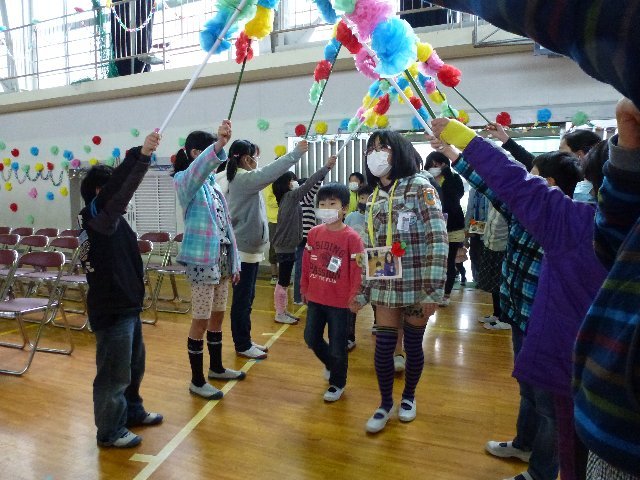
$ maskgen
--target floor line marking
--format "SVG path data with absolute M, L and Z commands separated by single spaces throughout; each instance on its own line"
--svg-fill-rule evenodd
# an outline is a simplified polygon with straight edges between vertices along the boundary
M 213 410 L 220 400 L 212 400 L 207 402 L 203 408 L 164 446 L 157 455 L 143 455 L 135 454 L 128 460 L 148 463 L 142 471 L 134 477 L 134 480 L 147 480 L 181 444 L 207 415 Z M 270 348 L 291 325 L 284 324 L 269 340 L 265 346 Z M 228 382 L 221 390 L 226 395 L 238 382 L 238 380 L 233 380 Z M 241 371 L 248 372 L 258 361 L 249 359 L 241 369 Z

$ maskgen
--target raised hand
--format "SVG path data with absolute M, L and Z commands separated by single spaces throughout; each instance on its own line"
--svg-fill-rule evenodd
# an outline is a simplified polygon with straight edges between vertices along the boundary
M 232 133 L 231 124 L 231 120 L 223 120 L 217 131 L 218 141 L 217 139 L 215 150 L 219 152 L 230 140 Z
M 300 153 L 305 153 L 308 151 L 309 147 L 309 145 L 307 141 L 306 140 L 302 140 L 296 145 L 295 149 Z
M 618 146 L 630 149 L 640 149 L 640 112 L 633 102 L 626 98 L 624 98 L 618 102 L 616 109 L 616 117 L 618 129 Z
M 155 152 L 159 145 L 162 136 L 158 133 L 154 132 L 148 135 L 145 139 L 144 143 L 141 150 L 141 154 L 147 156 L 151 156 Z
M 426 137 L 430 142 L 430 144 L 433 149 L 442 153 L 452 162 L 456 160 L 460 154 L 460 151 L 456 147 L 447 144 L 443 142 L 439 139 L 433 136 L 427 135 Z
M 337 160 L 337 156 L 333 155 L 326 160 L 325 166 L 331 169 L 336 165 Z
M 492 134 L 490 135 L 495 138 L 504 144 L 510 139 L 509 135 L 508 135 L 503 126 L 496 122 L 490 122 L 484 129 Z
M 431 125 L 431 126 L 434 136 L 439 138 L 445 128 L 448 124 L 450 120 L 446 118 L 437 118 L 432 120 Z

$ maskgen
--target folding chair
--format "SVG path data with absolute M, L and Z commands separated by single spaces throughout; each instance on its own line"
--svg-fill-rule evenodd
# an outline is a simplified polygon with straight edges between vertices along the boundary
M 76 237 L 80 236 L 80 235 L 82 231 L 81 229 L 66 229 L 68 230 L 64 230 L 58 235 L 61 236 L 69 236 Z
M 34 231 L 35 230 L 31 227 L 20 227 L 12 229 L 10 233 L 15 234 L 22 236 L 28 236 L 33 235 Z
M 0 300 L 4 300 L 8 297 L 14 272 L 17 267 L 17 260 L 19 256 L 18 251 L 11 249 L 0 250 L 0 266 L 4 272 L 6 270 L 6 276 L 0 278 Z
M 5 234 L 0 234 L 0 248 L 8 248 L 15 247 L 18 243 L 20 239 L 20 236 L 16 234 L 12 234 L 9 233 Z
M 23 253 L 27 253 L 36 250 L 42 250 L 46 248 L 49 242 L 49 237 L 42 235 L 30 235 L 26 236 L 21 236 L 16 246 L 19 252 Z
M 68 348 L 60 348 L 40 347 L 39 343 L 44 326 L 52 321 L 58 313 L 61 299 L 64 288 L 60 286 L 60 279 L 62 275 L 65 259 L 64 254 L 60 252 L 30 252 L 23 255 L 18 262 L 19 266 L 29 266 L 36 270 L 43 270 L 53 269 L 57 271 L 57 275 L 51 286 L 49 297 L 45 299 L 37 298 L 18 298 L 4 301 L 0 303 L 0 318 L 16 320 L 22 339 L 22 343 L 0 342 L 0 346 L 20 349 L 24 350 L 28 345 L 30 349 L 27 360 L 21 369 L 0 368 L 0 373 L 16 375 L 22 375 L 27 371 L 31 364 L 36 351 L 63 354 L 67 355 L 71 354 L 74 348 L 70 330 L 63 310 L 62 316 L 65 327 L 65 337 Z M 38 326 L 33 342 L 31 339 L 24 324 L 24 316 L 42 312 L 42 317 L 38 322 Z
M 61 279 L 61 283 L 66 289 L 63 298 L 63 308 L 65 312 L 70 313 L 87 314 L 87 296 L 88 285 L 85 273 L 77 272 L 78 259 L 80 251 L 80 242 L 78 238 L 73 236 L 61 236 L 51 240 L 48 248 L 52 251 L 59 251 L 65 254 L 66 262 L 65 270 Z M 69 300 L 82 303 L 83 310 L 67 308 L 64 304 L 64 300 Z M 87 326 L 88 318 L 87 317 L 81 326 L 69 325 L 72 330 L 82 330 Z M 78 292 L 80 298 L 74 297 L 66 296 L 70 289 Z M 54 325 L 59 326 L 54 320 Z
M 11 230 L 11 228 L 10 227 L 0 226 L 0 234 L 9 234 Z
M 37 230 L 34 235 L 41 235 L 45 236 L 49 238 L 54 238 L 58 236 L 59 234 L 59 229 L 55 228 L 44 228 Z
M 151 241 L 153 245 L 153 252 L 151 258 L 147 264 L 144 271 L 144 276 L 145 288 L 148 289 L 148 294 L 145 294 L 145 300 L 148 299 L 149 303 L 143 305 L 143 310 L 146 310 L 152 306 L 153 292 L 154 290 L 151 283 L 149 272 L 155 272 L 157 269 L 165 266 L 169 255 L 172 243 L 170 234 L 166 232 L 157 231 L 159 232 L 149 232 L 141 235 L 140 239 Z

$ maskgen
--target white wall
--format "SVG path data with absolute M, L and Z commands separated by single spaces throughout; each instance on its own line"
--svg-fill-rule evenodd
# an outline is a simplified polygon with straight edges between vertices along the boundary
M 93 157 L 103 160 L 108 157 L 115 146 L 123 151 L 130 146 L 141 144 L 145 135 L 159 125 L 177 97 L 178 92 L 170 92 L 5 114 L 0 116 L 0 138 L 7 146 L 0 157 L 9 157 L 11 148 L 20 148 L 21 155 L 18 161 L 31 163 L 51 161 L 59 165 L 62 158 L 62 150 L 69 149 L 84 163 Z M 508 111 L 516 123 L 534 123 L 537 109 L 545 107 L 553 111 L 553 121 L 569 120 L 578 109 L 585 111 L 593 118 L 613 118 L 615 103 L 620 96 L 613 89 L 590 78 L 569 60 L 562 58 L 535 57 L 530 53 L 509 54 L 455 59 L 451 62 L 463 71 L 463 81 L 458 88 L 490 118 L 495 118 L 496 112 Z M 307 93 L 313 81 L 311 68 L 306 76 L 257 81 L 244 84 L 241 88 L 232 120 L 234 137 L 251 139 L 262 147 L 262 158 L 268 162 L 276 145 L 286 143 L 285 135 L 292 135 L 295 124 L 308 122 L 312 112 Z M 185 137 L 193 129 L 214 129 L 220 120 L 227 116 L 233 92 L 233 85 L 197 89 L 190 93 L 166 131 L 158 155 L 166 159 L 178 149 L 179 137 Z M 56 198 L 52 203 L 44 199 L 47 188 L 44 182 L 18 184 L 13 180 L 13 190 L 8 193 L 0 183 L 0 224 L 23 225 L 27 215 L 35 216 L 35 226 L 52 226 L 69 227 L 71 215 L 68 198 L 62 198 L 55 188 Z M 368 87 L 368 80 L 354 71 L 334 73 L 327 87 L 324 100 L 316 119 L 329 122 L 329 132 L 336 132 L 339 122 L 353 115 Z M 401 129 L 410 128 L 411 116 L 406 106 L 394 105 L 390 111 L 391 127 Z M 468 110 L 475 125 L 483 123 L 454 93 L 450 91 L 450 104 Z M 314 62 L 321 57 L 321 49 L 309 49 L 302 53 L 312 56 L 305 61 Z M 271 122 L 267 132 L 259 132 L 255 124 L 260 117 Z M 28 197 L 27 191 L 35 185 L 40 194 L 36 201 Z M 10 202 L 18 202 L 20 209 L 15 215 L 7 208 Z M 29 154 L 30 146 L 38 146 L 41 152 L 37 159 Z M 52 145 L 60 146 L 60 154 L 55 158 L 48 153 Z M 102 136 L 102 144 L 96 147 L 90 141 L 94 135 Z M 133 128 L 140 130 L 140 137 L 134 138 L 129 131 Z M 85 154 L 83 145 L 91 145 L 92 153 Z

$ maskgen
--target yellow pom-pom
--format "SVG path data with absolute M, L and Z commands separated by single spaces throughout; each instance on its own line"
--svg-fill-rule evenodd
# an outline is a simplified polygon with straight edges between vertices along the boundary
M 447 100 L 446 99 L 446 95 L 437 90 L 429 94 L 430 99 L 435 103 L 440 104 Z
M 340 22 L 339 21 L 335 23 L 332 30 L 332 38 L 336 38 L 337 36 L 337 29 Z
M 426 62 L 429 58 L 433 52 L 433 48 L 430 44 L 425 42 L 426 43 L 419 42 L 417 45 L 417 57 L 420 62 Z
M 323 121 L 319 121 L 321 122 L 317 122 L 315 126 L 315 130 L 317 134 L 322 135 L 326 134 L 328 130 L 328 124 Z
M 287 149 L 285 145 L 277 145 L 274 150 L 276 157 L 280 157 L 286 154 L 287 153 Z
M 61 195 L 65 197 L 68 196 L 69 192 L 67 188 L 68 187 L 61 187 L 59 191 Z
M 12 190 L 12 186 L 11 182 L 6 182 L 5 185 L 5 190 L 10 191 Z
M 6 166 L 10 166 L 11 164 L 11 159 L 9 158 L 4 158 L 3 160 L 3 164 Z
M 469 123 L 470 119 L 469 114 L 464 110 L 458 110 L 458 119 L 465 125 Z
M 412 77 L 417 78 L 419 74 L 418 63 L 416 63 L 414 62 L 408 69 L 409 72 Z M 405 76 L 406 78 L 406 73 Z
M 368 108 L 372 99 L 370 96 L 371 95 L 366 94 L 363 98 L 362 103 L 362 105 L 366 108 Z
M 365 125 L 370 128 L 372 128 L 376 126 L 377 122 L 379 116 L 371 109 L 372 110 L 368 110 L 365 114 L 366 119 L 365 121 Z
M 379 128 L 384 128 L 388 127 L 389 123 L 389 120 L 387 116 L 386 115 L 382 115 L 380 116 L 379 116 L 376 122 L 376 126 Z
M 274 21 L 274 10 L 263 7 L 258 5 L 254 18 L 245 25 L 245 32 L 251 39 L 261 40 L 271 33 Z
M 93 158 L 89 160 L 89 164 L 92 166 L 94 166 L 98 164 L 99 163 L 98 159 L 94 158 Z
M 44 170 L 44 165 L 41 163 L 39 162 L 35 164 L 34 168 L 36 172 L 40 172 Z

